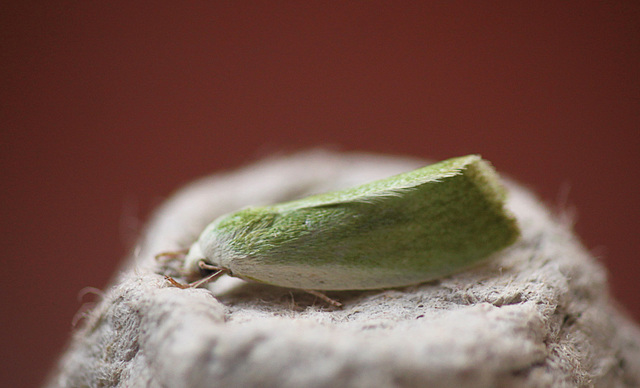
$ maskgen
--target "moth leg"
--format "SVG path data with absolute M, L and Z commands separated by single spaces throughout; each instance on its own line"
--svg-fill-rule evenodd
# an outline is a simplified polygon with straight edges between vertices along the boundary
M 229 271 L 224 268 L 220 267 L 219 267 L 206 263 L 204 259 L 200 259 L 198 263 L 199 268 L 203 269 L 201 270 L 214 271 L 220 271 L 222 270 Z
M 181 289 L 185 289 L 190 288 L 190 284 L 183 284 L 177 281 L 171 277 L 166 275 L 163 277 L 174 286 Z
M 173 286 L 183 289 L 192 288 L 197 288 L 204 284 L 214 281 L 221 276 L 229 272 L 229 270 L 224 268 L 214 266 L 207 264 L 204 260 L 200 260 L 198 265 L 201 269 L 209 271 L 215 271 L 203 278 L 194 282 L 187 284 L 183 284 L 168 276 L 165 276 L 165 280 L 169 281 Z
M 230 271 L 224 268 L 215 266 L 208 264 L 203 260 L 200 260 L 198 263 L 199 268 L 203 270 L 210 271 L 215 271 L 207 276 L 195 282 L 189 284 L 190 287 L 195 288 L 207 283 L 214 281 L 221 276 L 228 273 Z
M 303 289 L 303 292 L 304 291 L 321 299 L 332 306 L 340 308 L 343 307 L 343 304 L 334 299 L 330 298 L 323 293 L 318 291 L 312 290 Z
M 155 260 L 162 263 L 166 263 L 174 260 L 183 258 L 188 252 L 190 250 L 187 248 L 179 250 L 162 252 L 156 255 L 155 256 Z

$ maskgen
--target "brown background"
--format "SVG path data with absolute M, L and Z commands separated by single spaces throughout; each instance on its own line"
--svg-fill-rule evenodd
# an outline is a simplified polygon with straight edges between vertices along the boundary
M 550 2 L 416 2 L 310 2 L 237 4 L 233 2 L 60 1 L 37 4 L 15 1 L 1 6 L 1 64 L 2 256 L 2 382 L 7 386 L 39 384 L 70 334 L 72 317 L 82 304 L 75 298 L 84 286 L 104 288 L 152 210 L 182 184 L 205 174 L 242 165 L 268 154 L 324 145 L 346 150 L 365 150 L 438 159 L 479 152 L 504 172 L 529 185 L 554 207 L 565 202 L 579 212 L 576 228 L 588 248 L 594 251 L 609 269 L 613 293 L 636 319 L 640 319 L 638 246 L 639 212 L 640 36 L 640 2 Z

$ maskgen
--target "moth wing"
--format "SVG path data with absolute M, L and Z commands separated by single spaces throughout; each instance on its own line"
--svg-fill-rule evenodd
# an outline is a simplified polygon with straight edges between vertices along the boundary
M 311 197 L 305 199 L 266 208 L 273 216 L 269 223 L 263 223 L 261 228 L 247 232 L 253 245 L 241 247 L 247 255 L 233 263 L 239 276 L 276 285 L 297 288 L 322 289 L 369 289 L 393 287 L 419 283 L 446 275 L 474 265 L 487 258 L 490 254 L 511 244 L 520 234 L 515 220 L 503 207 L 504 191 L 490 165 L 476 155 L 453 159 L 400 175 L 350 189 Z
M 304 208 L 309 208 L 351 203 L 355 202 L 372 203 L 380 202 L 386 198 L 400 196 L 404 192 L 430 182 L 439 182 L 445 179 L 462 174 L 464 169 L 471 164 L 483 165 L 485 174 L 490 174 L 497 178 L 497 176 L 490 165 L 478 155 L 469 155 L 464 157 L 453 158 L 421 168 L 372 182 L 343 190 L 320 194 L 274 206 L 277 209 L 283 211 Z

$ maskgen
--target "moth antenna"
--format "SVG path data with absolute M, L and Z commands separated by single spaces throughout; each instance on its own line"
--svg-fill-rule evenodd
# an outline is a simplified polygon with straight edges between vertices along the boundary
M 161 263 L 167 263 L 174 260 L 183 258 L 188 252 L 190 250 L 187 248 L 179 250 L 162 252 L 154 256 L 156 261 L 160 262 Z

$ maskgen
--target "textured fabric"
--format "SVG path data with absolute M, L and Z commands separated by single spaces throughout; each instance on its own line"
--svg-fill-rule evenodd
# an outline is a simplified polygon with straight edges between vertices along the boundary
M 158 211 L 134 253 L 71 342 L 48 386 L 197 387 L 400 387 L 588 386 L 625 387 L 640 386 L 640 329 L 617 311 L 607 291 L 605 271 L 578 242 L 561 216 L 552 217 L 529 192 L 510 182 L 508 206 L 518 219 L 524 236 L 486 265 L 438 281 L 394 290 L 331 292 L 327 295 L 344 303 L 344 309 L 334 309 L 307 293 L 224 278 L 204 289 L 184 290 L 169 286 L 161 274 L 175 274 L 177 262 L 159 263 L 153 258 L 156 253 L 188 247 L 205 225 L 218 215 L 247 206 L 276 202 L 381 178 L 426 164 L 420 161 L 359 154 L 344 154 L 316 151 L 263 161 L 238 171 L 200 180 L 180 191 Z

